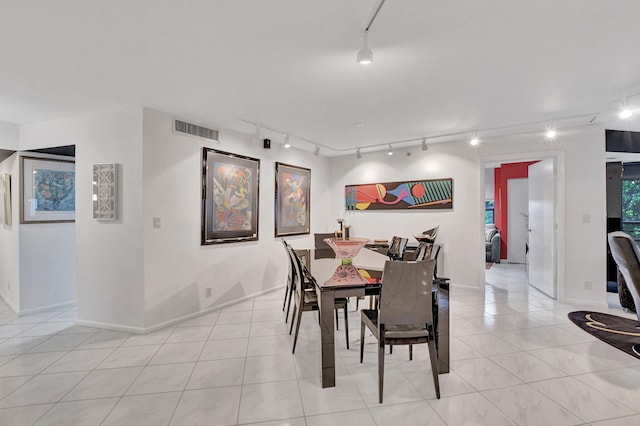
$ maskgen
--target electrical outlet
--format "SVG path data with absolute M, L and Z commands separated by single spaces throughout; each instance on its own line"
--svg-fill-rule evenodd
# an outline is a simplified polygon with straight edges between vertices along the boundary
M 208 298 L 210 298 L 212 294 L 211 287 L 207 287 L 205 290 L 205 296 Z
M 584 289 L 587 290 L 591 290 L 592 288 L 592 281 L 585 281 L 584 284 Z

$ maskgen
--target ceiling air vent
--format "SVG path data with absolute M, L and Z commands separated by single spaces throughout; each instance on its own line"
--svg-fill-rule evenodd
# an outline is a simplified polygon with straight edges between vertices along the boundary
M 176 119 L 174 121 L 174 133 L 178 133 L 196 137 L 201 138 L 212 141 L 218 141 L 218 131 Z

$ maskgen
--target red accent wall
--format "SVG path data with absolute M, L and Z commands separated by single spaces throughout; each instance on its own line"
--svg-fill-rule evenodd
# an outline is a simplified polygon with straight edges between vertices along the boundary
M 538 161 L 532 161 L 526 162 L 502 164 L 500 167 L 494 169 L 494 220 L 496 227 L 500 230 L 501 236 L 501 259 L 507 259 L 508 223 L 507 180 L 514 178 L 524 178 L 528 177 L 528 166 Z

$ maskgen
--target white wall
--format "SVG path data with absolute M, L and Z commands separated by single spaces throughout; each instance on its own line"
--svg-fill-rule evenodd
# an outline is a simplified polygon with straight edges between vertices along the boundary
M 606 228 L 604 129 L 596 126 L 559 134 L 556 141 L 550 142 L 539 136 L 517 136 L 492 141 L 485 139 L 477 149 L 469 147 L 466 142 L 430 145 L 429 152 L 422 152 L 415 147 L 407 157 L 401 148 L 392 158 L 383 152 L 364 155 L 361 161 L 352 156 L 333 159 L 331 165 L 332 184 L 331 195 L 332 212 L 344 207 L 344 184 L 350 184 L 452 177 L 454 181 L 454 210 L 431 211 L 427 210 L 403 211 L 356 212 L 348 215 L 354 235 L 372 238 L 389 238 L 395 234 L 407 237 L 436 225 L 441 225 L 438 242 L 444 244 L 445 275 L 451 277 L 452 284 L 482 288 L 484 281 L 484 264 L 483 235 L 485 186 L 484 181 L 484 162 L 505 161 L 520 161 L 539 158 L 551 152 L 559 153 L 563 160 L 564 187 L 559 190 L 564 200 L 559 232 L 563 235 L 564 245 L 559 247 L 559 299 L 588 304 L 604 304 L 606 299 L 605 278 L 606 252 L 605 240 Z M 591 284 L 591 289 L 586 289 L 585 281 Z
M 485 168 L 485 200 L 495 200 L 495 177 L 494 168 Z
M 329 187 L 328 159 L 292 148 L 285 150 L 281 144 L 272 143 L 271 150 L 262 149 L 262 142 L 239 134 L 221 131 L 219 144 L 172 133 L 172 117 L 167 114 L 144 108 L 144 209 L 142 225 L 144 232 L 145 325 L 151 327 L 190 314 L 215 307 L 281 286 L 286 282 L 287 266 L 284 250 L 279 238 L 274 238 L 275 161 L 311 168 L 311 232 L 323 232 L 327 227 Z M 205 246 L 200 246 L 201 218 L 201 162 L 203 146 L 260 159 L 259 192 L 259 241 Z M 285 238 L 296 247 L 311 247 L 313 242 L 312 234 Z M 153 217 L 161 217 L 161 228 L 153 229 Z M 206 287 L 212 287 L 212 297 L 205 298 Z
M 453 210 L 432 210 L 418 209 L 412 210 L 358 211 L 346 214 L 354 236 L 376 239 L 389 239 L 395 235 L 407 237 L 416 243 L 412 236 L 440 224 L 440 230 L 436 241 L 444 245 L 443 252 L 444 271 L 439 271 L 439 275 L 450 277 L 453 284 L 481 288 L 484 283 L 484 231 L 481 225 L 484 221 L 484 165 L 479 162 L 477 152 L 466 143 L 432 144 L 427 152 L 421 151 L 419 147 L 408 149 L 396 149 L 394 156 L 388 156 L 385 152 L 367 153 L 359 160 L 352 156 L 339 157 L 331 160 L 331 212 L 333 221 L 339 209 L 344 210 L 344 185 L 355 184 L 441 178 L 453 178 Z
M 18 229 L 19 223 L 18 210 L 18 195 L 19 191 L 18 170 L 18 153 L 12 155 L 0 163 L 0 174 L 9 173 L 12 179 L 11 186 L 12 224 L 8 225 L 0 224 L 0 295 L 9 305 L 15 312 L 19 311 L 19 302 L 20 292 L 19 258 L 18 254 L 19 242 L 19 234 Z
M 55 146 L 75 144 L 76 148 L 76 262 L 78 317 L 80 324 L 141 329 L 144 325 L 142 201 L 142 107 L 135 107 L 69 119 L 25 125 L 21 127 L 21 150 L 32 147 Z M 92 163 L 115 162 L 120 164 L 120 203 L 119 220 L 112 222 L 93 221 L 92 216 Z
M 17 125 L 8 123 L 0 122 L 0 149 L 13 150 L 17 151 L 18 149 L 19 141 L 18 143 L 19 128 Z
M 596 304 L 604 306 L 606 302 L 606 226 L 605 153 L 605 132 L 601 126 L 592 126 L 587 128 L 583 128 L 560 132 L 554 141 L 545 140 L 541 135 L 512 137 L 484 143 L 478 151 L 485 161 L 522 161 L 547 157 L 555 152 L 560 154 L 559 170 L 560 181 L 564 180 L 564 187 L 559 187 L 559 206 L 558 219 L 560 242 L 558 257 L 559 267 L 558 274 L 558 299 L 588 304 Z

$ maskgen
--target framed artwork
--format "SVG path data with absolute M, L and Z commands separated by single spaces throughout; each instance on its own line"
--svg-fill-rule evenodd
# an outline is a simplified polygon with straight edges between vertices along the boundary
M 75 222 L 75 163 L 71 161 L 25 157 L 21 157 L 21 173 L 22 177 L 21 190 L 21 223 L 64 222 Z
M 216 150 L 204 147 L 203 151 L 202 164 L 202 214 L 201 245 L 248 241 L 258 240 L 258 232 L 259 170 L 260 160 L 231 153 Z
M 117 216 L 117 163 L 99 163 L 92 165 L 92 183 L 93 187 L 92 196 L 93 220 L 116 220 Z
M 346 210 L 350 211 L 363 210 L 414 209 L 453 209 L 453 178 L 443 179 L 391 182 L 373 184 L 345 185 L 345 194 Z
M 275 237 L 310 233 L 310 169 L 275 162 Z
M 11 225 L 12 221 L 11 196 L 11 174 L 2 174 L 0 177 L 0 224 Z

